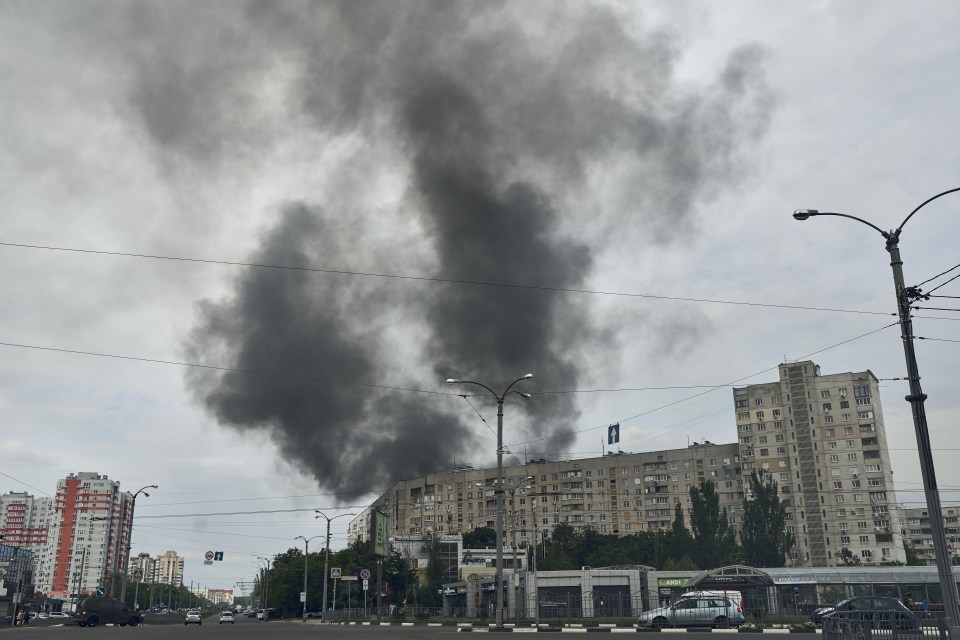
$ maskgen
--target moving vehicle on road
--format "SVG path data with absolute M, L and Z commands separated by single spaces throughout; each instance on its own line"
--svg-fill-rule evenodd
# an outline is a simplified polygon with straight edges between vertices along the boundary
M 189 610 L 186 614 L 184 621 L 184 625 L 193 624 L 202 625 L 202 616 L 200 610 Z
M 234 624 L 235 622 L 234 615 L 232 611 L 223 611 L 219 617 L 219 624 L 227 623 Z
M 639 615 L 638 620 L 639 626 L 660 629 L 667 627 L 682 627 L 701 626 L 722 628 L 729 627 L 738 627 L 745 622 L 745 617 L 738 603 L 738 594 L 727 596 L 703 592 L 695 594 L 684 594 L 672 605 L 649 610 Z
M 100 598 L 85 598 L 81 599 L 72 618 L 80 627 L 94 627 L 101 624 L 113 624 L 121 626 L 137 626 L 143 621 L 138 612 L 134 611 L 118 600 L 107 597 Z

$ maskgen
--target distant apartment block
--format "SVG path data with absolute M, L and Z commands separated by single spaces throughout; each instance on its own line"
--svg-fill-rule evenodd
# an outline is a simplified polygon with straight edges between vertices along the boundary
M 936 565 L 930 519 L 926 507 L 905 509 L 903 513 L 903 524 L 902 533 L 904 541 L 926 565 Z M 944 531 L 948 545 L 948 552 L 951 556 L 952 564 L 960 564 L 960 508 L 943 506 L 942 510 Z
M 578 531 L 589 526 L 604 534 L 626 535 L 645 530 L 670 529 L 676 504 L 681 504 L 686 516 L 690 509 L 689 489 L 703 480 L 713 480 L 734 526 L 742 519 L 743 488 L 738 445 L 703 442 L 680 449 L 642 453 L 612 453 L 601 457 L 561 461 L 531 460 L 524 465 L 505 466 L 505 543 L 508 548 L 515 534 L 518 545 L 524 547 L 536 537 L 549 536 L 557 525 L 566 523 Z M 370 514 L 377 509 L 389 515 L 391 537 L 465 533 L 479 527 L 496 527 L 495 468 L 481 469 L 465 468 L 398 482 L 350 522 L 347 533 L 351 542 L 369 538 Z M 532 482 L 520 486 L 531 475 Z

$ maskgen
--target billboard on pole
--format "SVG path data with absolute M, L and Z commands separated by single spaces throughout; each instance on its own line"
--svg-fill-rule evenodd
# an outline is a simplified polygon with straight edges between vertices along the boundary
M 371 519 L 371 540 L 373 544 L 373 552 L 375 556 L 386 557 L 389 555 L 388 516 L 380 511 L 373 511 Z

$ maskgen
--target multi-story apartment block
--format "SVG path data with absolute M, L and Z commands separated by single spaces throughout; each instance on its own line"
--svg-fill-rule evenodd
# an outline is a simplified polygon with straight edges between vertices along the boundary
M 769 472 L 779 483 L 782 498 L 788 509 L 789 527 L 797 539 L 791 563 L 800 566 L 830 566 L 839 564 L 838 552 L 846 548 L 866 565 L 905 560 L 901 530 L 879 394 L 878 381 L 871 371 L 822 375 L 818 366 L 810 361 L 780 364 L 778 382 L 751 385 L 733 390 L 739 449 L 744 475 L 756 469 Z
M 85 593 L 104 583 L 105 577 L 126 568 L 132 521 L 133 500 L 130 492 L 120 492 L 120 483 L 95 473 L 81 472 L 58 481 L 54 502 L 55 519 L 51 532 L 50 544 L 54 547 L 52 579 L 42 587 L 51 595 L 60 596 L 72 593 Z
M 558 524 L 565 523 L 579 530 L 589 526 L 604 534 L 624 535 L 649 529 L 668 529 L 673 523 L 675 504 L 681 504 L 687 516 L 690 509 L 689 489 L 703 480 L 713 480 L 732 524 L 736 526 L 742 516 L 743 489 L 738 444 L 722 445 L 704 442 L 681 449 L 643 453 L 613 453 L 594 458 L 551 462 L 542 460 L 505 468 L 505 544 L 510 547 L 514 533 L 519 546 L 525 546 L 537 535 L 549 535 Z M 371 511 L 380 510 L 389 516 L 391 536 L 416 536 L 434 533 L 448 535 L 467 532 L 479 527 L 496 527 L 496 468 L 480 469 L 462 468 L 451 471 L 398 482 L 349 523 L 348 534 L 350 541 L 368 539 Z
M 926 565 L 936 565 L 932 534 L 932 530 L 927 508 L 921 508 L 909 508 L 903 510 L 903 524 L 902 533 L 905 545 L 909 546 Z M 955 565 L 960 563 L 960 508 L 954 507 L 943 507 L 942 511 L 944 531 L 948 545 L 948 551 L 951 556 L 951 563 Z
M 160 555 L 153 559 L 153 582 L 174 585 L 183 585 L 184 558 L 180 556 L 174 551 L 167 550 L 164 554 Z
M 604 534 L 628 535 L 642 530 L 670 528 L 677 503 L 689 518 L 689 489 L 703 480 L 713 480 L 735 529 L 741 525 L 746 476 L 755 471 L 770 475 L 777 483 L 788 513 L 788 528 L 797 538 L 789 563 L 795 566 L 829 566 L 841 564 L 840 552 L 847 549 L 865 566 L 905 561 L 901 520 L 894 487 L 877 380 L 870 371 L 824 375 L 813 361 L 780 364 L 778 381 L 735 388 L 733 394 L 738 440 L 730 444 L 697 443 L 684 449 L 639 453 L 616 453 L 597 458 L 551 462 L 540 460 L 505 468 L 505 545 L 510 546 L 514 528 L 520 545 L 526 545 L 537 534 L 547 535 L 561 522 L 579 529 L 589 526 Z M 464 533 L 478 527 L 496 527 L 496 469 L 463 468 L 398 482 L 349 523 L 349 541 L 368 539 L 372 511 L 387 513 L 392 537 Z
M 132 521 L 132 496 L 119 490 L 119 483 L 94 473 L 81 472 L 58 481 L 55 497 L 36 498 L 26 493 L 10 493 L 0 497 L 0 529 L 7 544 L 32 550 L 35 555 L 35 581 L 37 590 L 56 597 L 79 592 L 88 592 L 103 584 L 105 577 L 125 568 Z

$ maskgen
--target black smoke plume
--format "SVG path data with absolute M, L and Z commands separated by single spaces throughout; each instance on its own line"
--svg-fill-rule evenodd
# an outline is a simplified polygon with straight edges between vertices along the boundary
M 743 177 L 746 152 L 766 129 L 773 103 L 762 79 L 761 52 L 749 47 L 735 50 L 714 84 L 692 88 L 675 79 L 680 39 L 600 4 L 575 2 L 349 1 L 338 3 L 289 2 L 213 3 L 222 14 L 187 4 L 138 5 L 138 24 L 167 27 L 143 32 L 170 56 L 142 64 L 130 105 L 162 152 L 204 168 L 283 144 L 268 135 L 278 125 L 264 120 L 246 91 L 273 78 L 293 121 L 319 140 L 361 140 L 354 165 L 336 170 L 353 178 L 314 201 L 284 203 L 250 261 L 282 265 L 349 268 L 360 263 L 452 280 L 585 289 L 603 245 L 630 241 L 669 243 L 695 227 L 694 206 Z M 236 373 L 192 373 L 187 380 L 196 398 L 225 426 L 268 431 L 288 460 L 344 499 L 383 489 L 395 480 L 448 469 L 454 459 L 485 463 L 493 459 L 494 439 L 463 400 L 428 394 L 368 388 L 345 383 L 369 383 L 447 391 L 440 383 L 446 376 L 476 379 L 496 389 L 531 370 L 538 377 L 524 389 L 577 389 L 598 357 L 617 353 L 589 309 L 590 298 L 541 290 L 466 284 L 413 284 L 384 279 L 251 269 L 239 275 L 225 300 L 202 302 L 186 347 L 193 359 L 237 368 L 325 379 L 324 383 Z M 580 417 L 573 395 L 547 395 L 528 402 L 509 400 L 509 442 L 530 441 L 527 453 L 568 450 Z M 392 216 L 359 211 L 356 188 L 386 170 L 401 174 L 407 187 Z M 493 403 L 480 396 L 471 400 L 493 425 Z M 416 241 L 388 230 L 397 224 L 417 227 Z

